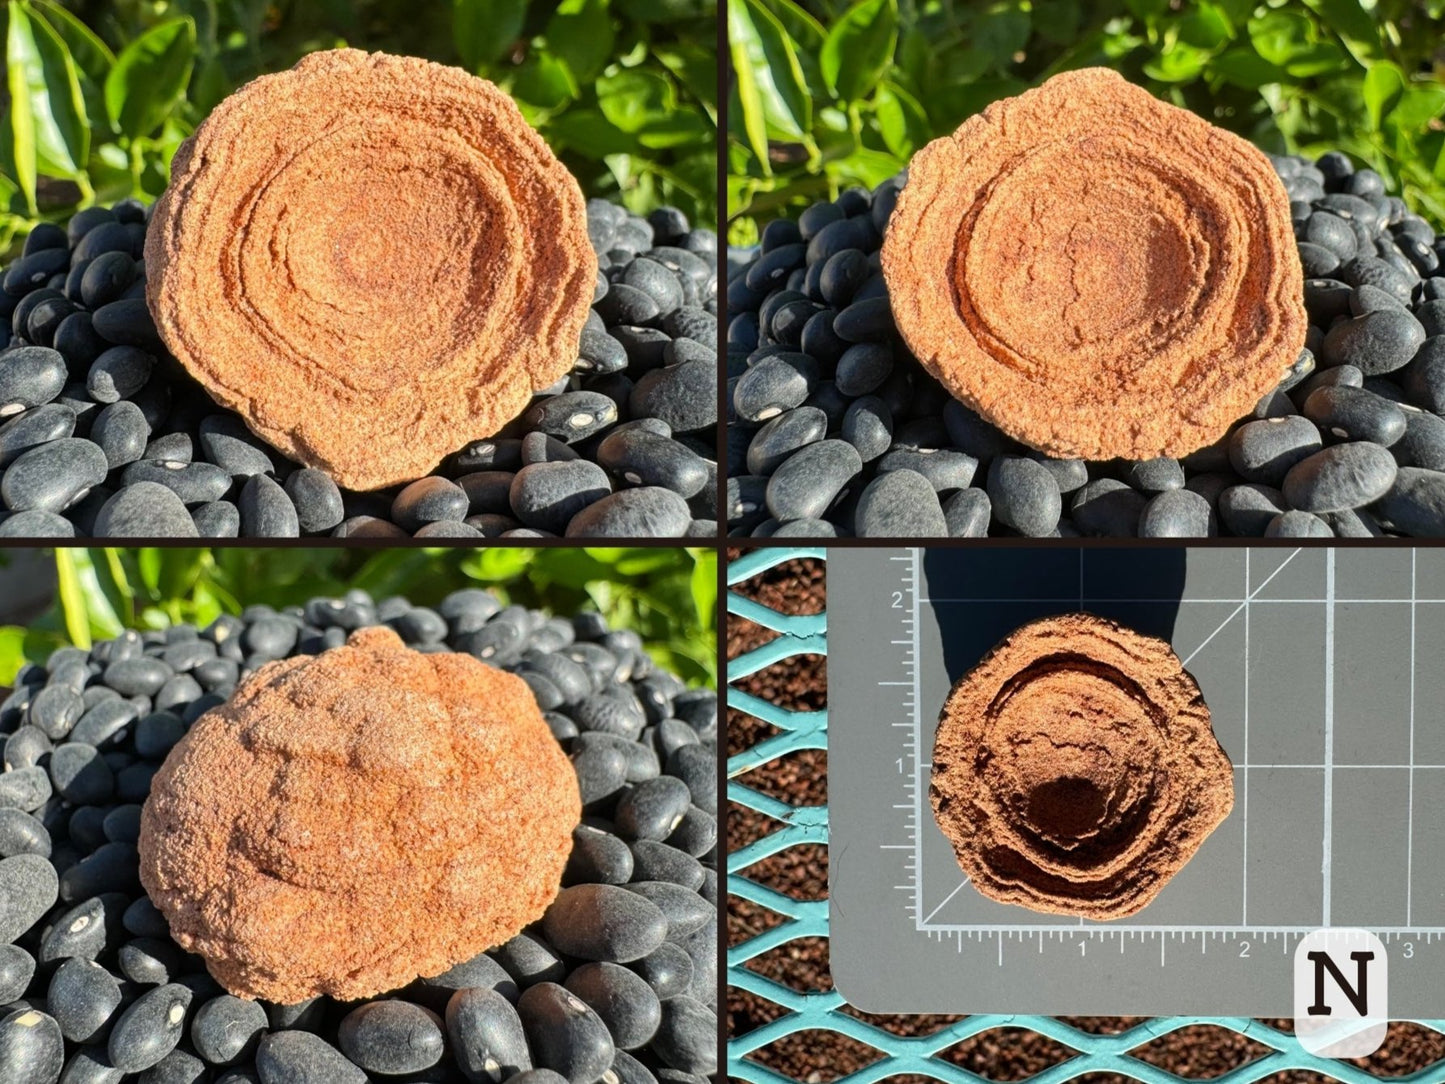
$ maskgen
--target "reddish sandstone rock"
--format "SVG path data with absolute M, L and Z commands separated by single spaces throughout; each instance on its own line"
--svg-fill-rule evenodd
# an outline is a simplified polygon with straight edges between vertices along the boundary
M 1244 140 L 1154 96 L 1104 68 L 1058 74 L 1038 88 L 993 104 L 914 156 L 882 247 L 882 265 L 898 329 L 919 360 L 952 394 L 1009 435 L 1052 456 L 1094 459 L 1181 456 L 1215 441 L 1281 380 L 1304 346 L 1307 318 L 1287 193 L 1263 154 Z
M 953 688 L 943 708 L 935 740 L 930 797 L 939 826 L 952 843 L 960 866 L 983 895 L 1037 911 L 1103 919 L 1121 918 L 1143 909 L 1190 858 L 1233 807 L 1232 766 L 1212 733 L 1209 713 L 1197 687 L 1168 644 L 1091 615 L 1079 613 L 1032 622 L 1008 636 Z
M 161 336 L 175 356 L 218 402 L 237 411 L 254 431 L 282 451 L 353 489 L 373 489 L 425 475 L 448 453 L 471 440 L 491 435 L 523 410 L 533 393 L 571 370 L 594 290 L 597 265 L 587 234 L 581 188 L 505 94 L 486 80 L 425 60 L 345 49 L 309 54 L 290 71 L 258 77 L 224 100 L 176 152 L 170 185 L 156 206 L 145 249 L 148 301 Z
M 144 806 L 139 843 L 142 882 L 180 945 L 203 956 L 211 973 L 234 995 L 290 1004 L 321 993 L 343 1001 L 364 998 L 440 972 L 510 938 L 541 915 L 557 893 L 581 806 L 575 775 L 523 681 L 464 654 L 414 652 L 387 628 L 356 631 L 346 645 L 313 657 L 296 657 L 265 665 L 240 685 L 230 702 L 205 714 L 167 757 Z

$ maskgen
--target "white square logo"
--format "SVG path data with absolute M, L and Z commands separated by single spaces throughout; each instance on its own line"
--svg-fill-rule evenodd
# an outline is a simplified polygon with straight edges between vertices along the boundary
M 1296 1037 L 1307 1051 L 1318 1056 L 1336 1058 L 1365 1057 L 1379 1048 L 1385 1039 L 1388 1019 L 1388 961 L 1384 945 L 1375 935 L 1363 929 L 1343 928 L 1316 930 L 1303 937 L 1294 954 L 1294 1021 Z

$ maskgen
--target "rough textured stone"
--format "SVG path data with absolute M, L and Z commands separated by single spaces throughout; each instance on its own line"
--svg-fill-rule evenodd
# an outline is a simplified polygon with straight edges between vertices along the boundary
M 495 432 L 524 409 L 534 391 L 552 384 L 570 370 L 596 283 L 597 261 L 588 239 L 580 187 L 503 92 L 488 81 L 421 59 L 342 49 L 308 54 L 290 71 L 259 77 L 223 101 L 178 150 L 146 239 L 147 299 L 165 344 L 219 402 L 239 412 L 257 434 L 305 465 L 324 469 L 344 487 L 371 489 L 424 476 L 455 447 Z
M 1166 643 L 1081 612 L 1032 622 L 1005 638 L 954 686 L 943 708 L 934 750 L 930 797 L 938 824 L 953 844 L 960 866 L 983 895 L 1039 911 L 1102 919 L 1124 918 L 1146 906 L 1230 811 L 1233 801 L 1231 763 L 1212 735 L 1209 712 L 1195 682 Z
M 1039 88 L 994 104 L 915 155 L 887 231 L 881 259 L 898 329 L 923 365 L 957 398 L 1016 439 L 1054 456 L 1091 458 L 1181 456 L 1213 442 L 1280 382 L 1304 347 L 1307 319 L 1287 193 L 1264 155 L 1241 138 L 1162 101 L 1103 68 L 1056 75 Z
M 323 993 L 344 1001 L 363 998 L 442 971 L 504 941 L 541 916 L 556 894 L 581 809 L 575 775 L 523 681 L 465 655 L 412 652 L 390 629 L 373 628 L 354 633 L 346 645 L 318 655 L 268 663 L 243 683 L 228 703 L 204 715 L 166 758 L 144 807 L 139 844 L 142 881 L 182 947 L 205 956 L 210 972 L 233 994 L 289 1004 Z

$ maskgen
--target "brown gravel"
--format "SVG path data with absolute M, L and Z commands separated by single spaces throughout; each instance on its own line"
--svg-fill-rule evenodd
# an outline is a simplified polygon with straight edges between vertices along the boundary
M 1134 1048 L 1135 1057 L 1188 1079 L 1210 1080 L 1269 1053 L 1265 1045 L 1218 1026 L 1200 1025 L 1179 1029 Z M 1016 1082 L 1072 1057 L 1072 1050 L 1025 1028 L 994 1028 L 947 1048 L 938 1056 L 991 1080 Z M 805 1084 L 825 1084 L 879 1060 L 880 1051 L 831 1032 L 806 1031 L 782 1038 L 748 1057 Z M 747 876 L 797 899 L 824 899 L 827 894 L 827 854 L 824 846 L 791 847 L 748 868 Z M 752 960 L 748 968 L 800 992 L 831 990 L 826 939 L 806 938 L 788 942 Z M 1352 1063 L 1383 1079 L 1414 1073 L 1445 1058 L 1445 1036 L 1411 1023 L 1391 1023 L 1386 1043 L 1373 1056 Z M 805 761 L 800 753 L 763 766 L 745 777 L 748 786 L 801 805 L 826 802 L 826 767 L 821 753 Z M 812 609 L 823 599 L 823 563 L 810 560 L 795 562 L 733 589 L 797 613 L 793 598 Z M 826 697 L 826 681 L 820 659 L 810 665 L 774 666 L 735 685 L 759 696 L 820 705 Z M 727 1034 L 739 1037 L 785 1014 L 776 1005 L 740 990 L 728 989 Z M 959 1016 L 866 1014 L 847 1006 L 842 1011 L 894 1035 L 930 1035 L 964 1018 Z M 782 923 L 780 916 L 739 899 L 728 897 L 728 945 L 734 945 Z M 728 816 L 728 849 L 734 851 L 778 827 L 774 821 L 732 804 Z M 1142 1022 L 1142 1017 L 1064 1017 L 1064 1022 L 1088 1034 L 1118 1034 Z M 738 713 L 729 713 L 729 750 L 734 753 L 753 744 L 741 737 L 767 728 Z M 1265 1078 L 1266 1084 L 1326 1084 L 1336 1078 L 1311 1072 L 1284 1071 Z M 1085 1084 L 1130 1084 L 1130 1079 L 1115 1073 L 1089 1073 L 1074 1079 Z M 729 618 L 728 658 L 736 657 L 748 635 Z M 931 1078 L 897 1074 L 883 1079 L 894 1084 L 921 1084 Z M 1272 1019 L 1261 1022 L 1288 1033 L 1291 1020 Z M 796 596 L 784 576 L 798 576 Z

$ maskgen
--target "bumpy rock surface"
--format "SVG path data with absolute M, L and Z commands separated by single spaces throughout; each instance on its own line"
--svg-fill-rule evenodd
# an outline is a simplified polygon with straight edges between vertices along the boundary
M 1197 686 L 1167 644 L 1085 613 L 1028 623 L 1005 639 L 954 687 L 943 708 L 935 742 L 930 797 L 939 826 L 953 844 L 961 868 L 984 896 L 1039 911 L 1102 919 L 1122 918 L 1145 908 L 1226 816 L 1233 804 L 1232 765 L 1212 734 L 1209 713 Z
M 268 663 L 241 685 L 228 703 L 204 715 L 166 758 L 144 807 L 139 842 L 142 882 L 180 945 L 205 957 L 210 971 L 232 994 L 290 1004 L 321 993 L 343 1000 L 363 998 L 442 971 L 508 939 L 540 916 L 556 895 L 581 810 L 577 781 L 525 682 L 463 654 L 423 654 L 410 649 L 389 629 L 366 629 L 325 654 Z
M 417 59 L 337 49 L 308 55 L 288 72 L 259 77 L 222 102 L 175 155 L 171 184 L 157 206 L 146 241 L 147 299 L 165 344 L 219 402 L 239 412 L 255 432 L 294 459 L 325 470 L 343 487 L 370 489 L 423 476 L 459 444 L 491 435 L 522 411 L 533 393 L 566 375 L 574 359 L 598 274 L 579 186 L 503 92 L 463 71 Z
M 1185 455 L 1216 440 L 1284 376 L 1304 345 L 1307 322 L 1287 194 L 1265 156 L 1242 139 L 1153 96 L 1104 68 L 1058 74 L 1039 88 L 994 104 L 914 156 L 883 245 L 882 264 L 898 329 L 921 363 L 958 399 L 1010 436 L 1051 455 L 1095 459 Z

